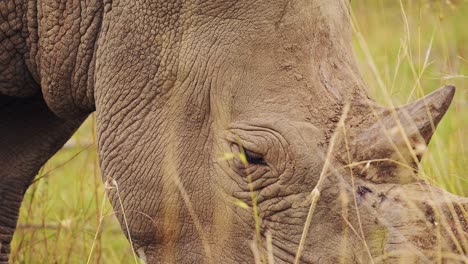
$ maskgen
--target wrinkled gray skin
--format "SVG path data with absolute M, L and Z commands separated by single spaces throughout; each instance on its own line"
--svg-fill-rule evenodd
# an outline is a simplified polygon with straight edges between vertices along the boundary
M 134 249 L 149 263 L 252 263 L 254 258 L 250 245 L 256 238 L 252 211 L 235 205 L 235 198 L 252 206 L 247 168 L 257 195 L 262 243 L 257 252 L 265 252 L 267 230 L 273 237 L 272 247 L 276 263 L 290 263 L 294 260 L 310 205 L 311 192 L 318 182 L 333 132 L 338 131 L 325 180 L 320 188 L 321 195 L 310 224 L 300 263 L 367 263 L 371 257 L 377 262 L 454 261 L 465 254 L 468 225 L 466 221 L 467 199 L 454 196 L 419 180 L 413 170 L 421 156 L 420 147 L 428 143 L 435 127 L 447 109 L 455 90 L 450 85 L 422 100 L 394 111 L 376 105 L 367 96 L 352 53 L 348 3 L 343 1 L 308 0 L 280 1 L 166 1 L 120 0 L 92 1 L 7 0 L 0 3 L 0 262 L 6 262 L 23 194 L 42 164 L 59 149 L 90 112 L 96 111 L 99 142 L 99 157 L 104 179 L 112 185 L 109 195 L 126 235 L 130 234 Z M 240 153 L 239 144 L 247 150 L 251 164 L 245 166 L 238 159 L 219 161 L 223 153 Z M 343 128 L 335 129 L 347 104 L 350 108 Z M 127 231 L 117 194 L 121 197 L 128 222 Z M 452 228 L 439 228 L 442 221 Z M 450 235 L 461 241 L 457 246 Z M 367 165 L 365 160 L 380 159 Z

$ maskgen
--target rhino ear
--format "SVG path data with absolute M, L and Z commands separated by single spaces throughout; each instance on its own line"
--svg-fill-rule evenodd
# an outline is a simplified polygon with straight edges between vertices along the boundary
M 406 128 L 411 127 L 416 127 L 417 131 L 411 131 L 416 134 L 423 139 L 425 144 L 429 144 L 431 138 L 434 133 L 437 126 L 440 121 L 445 114 L 453 98 L 455 91 L 455 87 L 452 85 L 447 85 L 424 97 L 412 103 L 396 109 L 402 121 L 403 120 L 407 120 L 413 124 L 401 124 Z M 407 135 L 410 136 L 417 136 L 415 135 Z

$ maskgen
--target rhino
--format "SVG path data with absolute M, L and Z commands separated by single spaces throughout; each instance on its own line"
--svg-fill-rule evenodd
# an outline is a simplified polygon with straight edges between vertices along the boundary
M 370 99 L 353 54 L 348 1 L 304 0 L 253 1 L 121 0 L 56 1 L 48 0 L 2 0 L 0 6 L 0 263 L 7 263 L 10 247 L 24 193 L 41 167 L 70 137 L 91 112 L 96 114 L 99 161 L 108 196 L 125 233 L 135 252 L 146 263 L 418 263 L 436 262 L 461 263 L 468 260 L 468 199 L 451 194 L 418 178 L 418 165 L 436 127 L 448 108 L 455 92 L 454 86 L 448 85 L 413 103 L 395 108 L 383 107 Z

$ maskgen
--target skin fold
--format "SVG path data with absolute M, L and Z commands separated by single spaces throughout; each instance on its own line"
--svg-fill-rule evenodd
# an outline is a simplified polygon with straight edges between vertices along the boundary
M 104 181 L 109 186 L 108 195 L 123 229 L 137 254 L 148 263 L 252 263 L 256 256 L 260 261 L 273 257 L 276 263 L 423 263 L 437 261 L 462 262 L 467 249 L 467 199 L 455 196 L 418 179 L 417 166 L 424 149 L 454 96 L 455 88 L 449 85 L 414 103 L 394 109 L 383 108 L 368 98 L 364 83 L 357 69 L 352 49 L 348 2 L 319 0 L 271 1 L 46 1 L 9 1 L 0 2 L 0 117 L 0 199 L 0 262 L 6 262 L 22 196 L 42 164 L 60 148 L 89 113 L 95 111 L 100 165 Z M 314 187 L 321 193 L 311 217 Z M 304 225 L 308 220 L 307 236 L 303 237 Z

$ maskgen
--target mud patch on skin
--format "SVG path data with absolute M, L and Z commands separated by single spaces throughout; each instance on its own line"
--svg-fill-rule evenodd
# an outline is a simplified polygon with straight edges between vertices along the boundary
M 409 241 L 411 241 L 418 248 L 423 250 L 427 250 L 428 252 L 432 251 L 435 247 L 437 243 L 438 239 L 436 234 L 435 234 L 434 230 L 427 230 L 427 232 L 425 232 L 417 236 L 414 236 L 410 237 Z
M 429 222 L 433 225 L 437 224 L 436 223 L 435 214 L 433 207 L 432 209 L 432 206 L 426 204 L 425 207 L 425 211 L 424 209 L 425 215 L 426 217 Z
M 359 161 L 359 165 L 353 166 L 353 173 L 364 179 L 366 179 L 374 183 L 399 183 L 400 177 L 397 175 L 399 171 L 398 168 L 398 164 L 395 162 L 384 160 L 389 158 L 395 155 L 394 150 L 388 149 L 380 149 L 372 151 L 372 156 L 364 155 L 359 155 L 358 150 L 362 148 L 358 148 L 354 151 L 353 156 L 356 156 L 355 160 Z
M 453 234 L 457 241 L 462 241 L 464 237 L 468 237 L 468 227 L 467 210 L 458 204 L 453 204 L 453 211 L 449 210 L 444 213 L 447 215 L 446 220 L 451 233 Z M 456 244 L 451 240 L 451 248 L 454 252 L 458 250 Z M 467 254 L 468 252 L 463 252 Z
M 462 227 L 462 231 L 464 231 L 465 235 L 468 235 L 468 208 L 463 208 L 465 207 L 458 205 L 460 204 L 455 204 L 454 207 L 456 213 L 460 221 L 461 227 Z
M 442 230 L 443 232 L 447 232 L 452 234 L 457 241 L 461 241 L 463 237 L 468 235 L 468 222 L 465 217 L 466 211 L 463 207 L 455 203 L 452 208 L 449 208 L 453 205 L 448 205 L 443 207 L 442 210 L 435 208 L 428 204 L 424 204 L 424 211 L 427 221 L 431 223 L 434 227 L 438 225 L 446 226 L 449 228 L 446 230 Z M 451 238 L 447 242 L 451 251 L 456 252 L 460 250 Z

